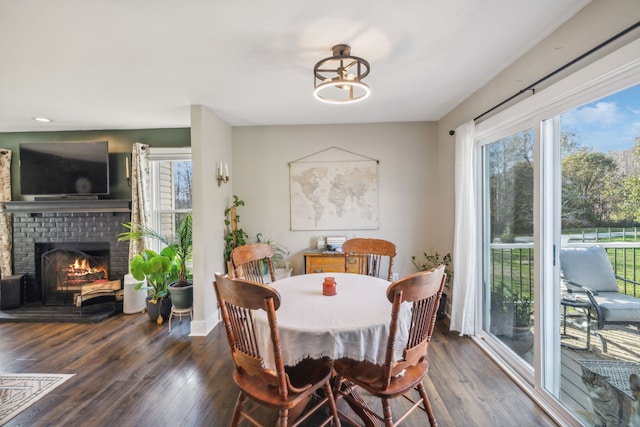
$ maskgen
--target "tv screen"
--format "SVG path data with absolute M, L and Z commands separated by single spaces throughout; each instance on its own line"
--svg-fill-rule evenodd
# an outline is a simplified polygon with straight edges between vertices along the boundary
M 83 195 L 105 195 L 109 193 L 108 141 L 95 141 L 91 142 L 64 142 L 24 143 L 20 144 L 20 175 L 21 193 L 25 195 L 48 196 Z

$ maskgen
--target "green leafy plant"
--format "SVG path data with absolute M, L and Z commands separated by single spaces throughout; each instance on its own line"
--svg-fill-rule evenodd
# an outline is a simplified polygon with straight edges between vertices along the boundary
M 241 200 L 234 194 L 232 205 L 226 208 L 224 212 L 225 218 L 225 224 L 227 228 L 226 232 L 224 236 L 225 244 L 224 256 L 226 261 L 230 261 L 230 255 L 234 248 L 246 244 L 248 234 L 243 229 L 238 227 L 240 217 L 237 213 L 237 207 L 244 206 L 245 202 Z
M 192 261 L 193 252 L 192 229 L 192 214 L 188 213 L 181 221 L 176 230 L 175 236 L 164 236 L 152 228 L 144 226 L 140 224 L 130 222 L 122 225 L 128 230 L 119 234 L 118 240 L 122 241 L 129 240 L 137 240 L 143 238 L 154 238 L 166 246 L 161 252 L 170 258 L 177 278 L 177 286 L 185 286 L 189 284 L 190 274 L 187 264 Z
M 447 276 L 445 283 L 445 287 L 449 288 L 449 286 L 453 278 L 452 257 L 450 253 L 442 254 L 435 252 L 424 252 L 422 260 L 418 261 L 416 257 L 412 255 L 412 262 L 419 271 L 426 271 L 444 264 L 445 266 L 445 272 Z
M 134 286 L 135 290 L 146 289 L 153 303 L 160 299 L 167 297 L 169 293 L 168 287 L 172 280 L 176 278 L 174 266 L 172 259 L 173 252 L 166 248 L 159 254 L 150 249 L 146 249 L 133 257 L 130 263 L 130 271 L 135 279 L 141 281 Z M 146 279 L 146 282 L 141 282 Z
M 534 303 L 530 297 L 525 295 L 519 296 L 513 294 L 509 288 L 503 287 L 501 292 L 497 290 L 491 292 L 491 302 L 492 322 L 496 323 L 500 322 L 517 328 L 530 327 L 531 325 Z
M 505 302 L 510 305 L 513 312 L 513 327 L 531 327 L 531 317 L 533 313 L 533 304 L 532 300 L 528 297 L 525 296 L 518 299 L 510 299 Z

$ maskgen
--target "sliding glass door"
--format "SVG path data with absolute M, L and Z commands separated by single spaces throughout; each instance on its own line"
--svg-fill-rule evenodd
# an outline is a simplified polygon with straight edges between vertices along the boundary
M 640 282 L 640 84 L 543 116 L 533 116 L 523 125 L 480 140 L 482 172 L 482 310 L 483 332 L 498 354 L 542 395 L 555 399 L 555 404 L 586 425 L 627 425 L 640 415 L 635 399 L 640 393 L 629 380 L 629 372 L 640 372 L 640 334 L 637 327 L 622 323 L 615 325 L 598 325 L 599 313 L 583 291 L 580 295 L 563 281 L 560 253 L 568 248 L 602 248 L 606 253 L 606 266 L 589 274 L 596 276 L 611 269 L 617 276 L 618 292 L 640 298 L 640 288 L 619 278 Z

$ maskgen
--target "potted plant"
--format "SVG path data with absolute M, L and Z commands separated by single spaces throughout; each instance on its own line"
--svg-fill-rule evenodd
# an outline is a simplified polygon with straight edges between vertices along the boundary
M 133 223 L 123 224 L 128 231 L 121 233 L 118 240 L 135 240 L 146 237 L 158 240 L 166 246 L 160 252 L 171 259 L 172 276 L 175 278 L 169 285 L 172 303 L 178 309 L 185 309 L 191 307 L 193 303 L 193 285 L 188 265 L 192 260 L 193 250 L 192 231 L 192 214 L 190 213 L 185 216 L 177 227 L 175 236 L 168 237 L 162 235 L 154 229 Z
M 138 290 L 143 289 L 147 289 L 147 312 L 151 321 L 155 321 L 160 324 L 167 320 L 171 311 L 171 300 L 169 294 L 169 282 L 175 277 L 171 251 L 164 251 L 159 254 L 154 251 L 149 249 L 145 249 L 141 253 L 134 256 L 130 263 L 130 271 L 133 277 L 141 282 L 135 285 L 134 289 Z
M 506 328 L 506 333 L 505 342 L 518 354 L 522 356 L 528 352 L 533 346 L 533 334 L 531 330 L 533 309 L 533 303 L 531 299 L 526 296 L 515 298 L 509 298 L 505 300 L 505 304 L 507 304 L 506 313 L 512 313 L 511 319 L 511 325 Z
M 248 237 L 248 235 L 243 229 L 238 227 L 238 225 L 240 218 L 237 212 L 237 208 L 244 205 L 244 201 L 241 200 L 234 194 L 232 205 L 226 208 L 224 212 L 225 218 L 225 225 L 227 228 L 224 236 L 225 244 L 224 257 L 227 264 L 227 268 L 228 272 L 232 272 L 233 268 L 230 264 L 231 260 L 230 259 L 231 253 L 233 249 L 239 246 L 245 245 Z
M 525 295 L 517 296 L 508 288 L 504 286 L 503 290 L 496 290 L 491 292 L 491 331 L 497 336 L 515 352 L 521 356 L 527 353 L 533 346 L 533 334 L 531 330 L 533 309 L 533 302 L 530 297 Z
M 452 257 L 450 253 L 443 254 L 443 255 L 437 252 L 424 252 L 422 261 L 419 263 L 415 256 L 412 256 L 412 262 L 419 271 L 426 271 L 437 267 L 443 264 L 445 265 L 445 272 L 447 276 L 445 283 L 445 289 L 448 290 L 453 277 L 452 262 Z M 441 321 L 445 316 L 447 300 L 447 293 L 443 291 L 437 313 L 437 319 Z

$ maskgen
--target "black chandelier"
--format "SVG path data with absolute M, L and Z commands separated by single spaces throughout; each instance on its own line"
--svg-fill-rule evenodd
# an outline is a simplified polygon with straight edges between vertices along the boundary
M 343 44 L 338 44 L 332 48 L 333 56 L 324 59 L 318 62 L 314 67 L 314 95 L 318 100 L 329 103 L 342 104 L 358 102 L 366 98 L 370 95 L 370 89 L 367 84 L 362 81 L 370 72 L 370 66 L 368 62 L 361 58 L 350 55 L 350 46 Z

